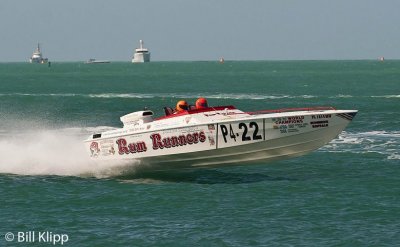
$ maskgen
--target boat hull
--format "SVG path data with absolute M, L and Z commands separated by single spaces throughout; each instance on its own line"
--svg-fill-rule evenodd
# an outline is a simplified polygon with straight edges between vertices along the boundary
M 139 63 L 150 62 L 150 53 L 148 52 L 146 53 L 135 53 L 133 59 L 132 58 L 132 63 Z
M 301 156 L 311 152 L 325 145 L 340 134 L 347 124 L 344 124 L 311 132 L 288 136 L 243 146 L 236 146 L 223 149 L 225 150 L 218 149 L 194 153 L 180 154 L 171 155 L 160 157 L 155 157 L 145 158 L 141 160 L 142 164 L 152 165 L 152 168 L 164 169 L 169 168 L 174 169 L 178 168 L 207 166 L 212 167 L 219 166 L 242 165 L 264 162 L 268 162 Z
M 94 159 L 107 160 L 122 160 L 143 164 L 143 167 L 159 170 L 183 168 L 202 167 L 206 166 L 211 167 L 233 165 L 240 165 L 284 159 L 303 155 L 321 147 L 339 135 L 355 115 L 356 111 L 334 111 L 280 114 L 267 114 L 239 119 L 222 121 L 218 123 L 213 123 L 184 127 L 159 130 L 151 130 L 152 124 L 147 125 L 148 130 L 141 133 L 129 134 L 130 131 L 110 133 L 116 137 L 103 137 L 98 140 L 87 141 L 87 147 Z

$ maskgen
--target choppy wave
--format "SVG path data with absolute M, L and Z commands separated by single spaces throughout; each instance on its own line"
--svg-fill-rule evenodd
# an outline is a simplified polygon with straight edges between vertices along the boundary
M 355 96 L 351 95 L 348 95 L 341 94 L 337 95 L 329 97 L 330 98 L 351 98 Z
M 84 94 L 68 93 L 2 93 L 1 95 L 0 93 L 0 97 L 9 96 L 19 96 L 36 97 L 71 97 L 80 96 Z
M 380 96 L 370 96 L 373 98 L 400 98 L 400 95 L 382 95 Z
M 83 97 L 96 98 L 155 98 L 155 96 L 151 94 L 146 94 L 128 93 L 104 93 L 100 94 L 79 95 Z
M 291 99 L 300 98 L 309 99 L 319 97 L 314 95 L 273 95 L 251 94 L 231 94 L 221 93 L 217 94 L 207 93 L 156 93 L 152 94 L 140 93 L 110 93 L 88 94 L 62 93 L 59 94 L 55 93 L 51 93 L 47 94 L 41 93 L 36 94 L 32 93 L 13 93 L 9 94 L 0 94 L 0 96 L 16 96 L 39 97 L 75 97 L 98 98 L 161 98 L 196 98 L 203 97 L 207 94 L 207 98 L 218 99 L 251 99 L 255 100 L 274 99 L 282 99 L 287 98 Z
M 323 152 L 348 152 L 361 154 L 370 153 L 378 153 L 391 160 L 396 159 L 400 159 L 400 131 L 372 131 L 357 133 L 351 133 L 343 131 L 339 136 L 339 137 L 333 140 L 328 144 L 320 149 L 319 150 Z
M 308 99 L 324 97 L 319 95 L 288 95 L 280 94 L 272 95 L 256 94 L 248 93 L 250 94 L 222 93 L 173 93 L 151 93 L 153 94 L 145 93 L 92 93 L 88 94 L 74 93 L 7 93 L 0 94 L 0 97 L 8 96 L 31 97 L 72 97 L 95 98 L 136 98 L 140 99 L 163 98 L 189 98 L 187 99 L 202 97 L 206 96 L 212 99 L 242 99 L 263 100 L 286 99 Z M 355 97 L 368 98 L 400 98 L 400 95 L 382 95 L 358 96 L 343 94 L 339 94 L 331 96 L 328 97 L 333 99 L 338 98 L 351 98 Z
M 155 97 L 169 97 L 167 96 L 174 98 L 195 98 L 204 97 L 204 95 L 207 95 L 207 98 L 216 99 L 235 99 L 239 100 L 242 99 L 263 100 L 268 99 L 272 100 L 274 99 L 295 98 L 314 98 L 318 96 L 308 95 L 271 95 L 249 94 L 224 94 L 220 93 L 222 94 L 173 94 L 171 97 L 171 94 L 156 94 Z

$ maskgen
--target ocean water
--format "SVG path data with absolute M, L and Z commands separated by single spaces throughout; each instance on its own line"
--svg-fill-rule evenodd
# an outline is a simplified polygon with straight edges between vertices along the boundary
M 214 62 L 154 62 L 145 64 L 115 63 L 108 64 L 52 63 L 52 67 L 23 63 L 0 63 L 0 246 L 41 246 L 54 245 L 49 238 L 38 239 L 38 234 L 49 233 L 55 239 L 59 236 L 69 236 L 65 246 L 366 246 L 399 246 L 400 239 L 400 61 L 276 61 L 228 62 L 221 64 Z M 323 106 L 333 106 L 339 109 L 358 109 L 359 113 L 345 131 L 327 145 L 309 155 L 283 161 L 225 168 L 143 173 L 137 171 L 137 164 L 97 164 L 89 160 L 82 146 L 82 140 L 94 132 L 121 126 L 119 116 L 148 107 L 160 116 L 163 106 L 174 105 L 177 100 L 185 99 L 192 103 L 200 96 L 207 97 L 211 105 L 231 104 L 247 111 L 266 109 Z M 30 232 L 36 232 L 36 238 L 28 238 Z M 15 239 L 10 241 L 11 232 Z

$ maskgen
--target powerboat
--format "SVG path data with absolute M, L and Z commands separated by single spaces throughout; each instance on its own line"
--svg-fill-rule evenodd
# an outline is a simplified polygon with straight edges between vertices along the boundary
M 140 43 L 140 47 L 135 49 L 135 52 L 132 59 L 132 63 L 137 63 L 150 62 L 150 53 L 148 49 L 143 47 L 145 46 L 144 45 L 143 40 L 140 40 L 139 43 Z
M 164 107 L 165 115 L 154 119 L 154 113 L 148 109 L 131 113 L 121 117 L 123 127 L 91 135 L 84 143 L 89 154 L 92 159 L 106 161 L 117 160 L 151 165 L 153 169 L 168 169 L 202 167 L 214 167 L 228 165 L 240 165 L 270 161 L 301 156 L 322 147 L 340 134 L 356 115 L 357 110 L 338 110 L 332 107 L 295 108 L 291 109 L 268 110 L 252 112 L 244 112 L 231 105 L 227 106 L 206 107 L 201 109 L 190 107 L 186 110 L 175 113 L 172 108 Z

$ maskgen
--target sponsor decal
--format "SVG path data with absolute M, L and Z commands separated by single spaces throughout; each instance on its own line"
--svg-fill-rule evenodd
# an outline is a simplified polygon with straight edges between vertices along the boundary
M 99 143 L 100 151 L 99 156 L 105 156 L 114 155 L 115 153 L 114 145 L 114 141 L 111 139 L 104 139 L 106 140 L 101 140 L 97 143 Z
M 125 154 L 134 153 L 146 152 L 147 150 L 146 143 L 142 141 L 136 142 L 137 143 L 131 142 L 133 143 L 127 143 L 127 141 L 123 138 L 119 138 L 116 142 L 118 146 L 118 153 L 121 155 Z
M 151 144 L 153 150 L 158 150 L 171 148 L 183 146 L 188 145 L 193 145 L 206 142 L 208 140 L 210 146 L 215 145 L 214 137 L 210 136 L 206 136 L 204 131 L 197 130 L 184 134 L 173 134 L 169 133 L 167 137 L 164 133 L 154 133 L 150 135 Z M 113 141 L 109 140 L 111 143 L 104 143 L 92 142 L 90 148 L 93 157 L 112 155 L 116 154 L 123 155 L 128 155 L 130 154 L 147 152 L 150 145 L 148 141 L 143 141 L 143 139 L 138 141 L 133 141 L 129 142 L 126 138 L 119 138 Z M 114 146 L 116 142 L 117 146 L 114 150 L 113 144 Z
M 229 112 L 228 109 L 226 109 L 222 112 L 208 113 L 204 113 L 204 116 L 209 117 L 215 116 L 217 115 L 221 115 L 226 116 L 233 115 L 236 113 L 234 112 Z
M 91 157 L 98 157 L 100 151 L 99 144 L 96 142 L 92 142 L 90 146 Z
M 215 144 L 215 140 L 213 136 L 213 131 L 217 130 L 216 129 L 215 125 L 213 124 L 208 124 L 208 129 L 210 133 L 208 136 L 208 141 L 209 139 L 210 146 L 214 146 Z
M 286 124 L 296 124 L 303 123 L 304 117 L 305 116 L 292 116 L 294 117 L 279 118 L 275 120 L 275 124 L 279 125 Z
M 327 127 L 329 126 L 329 121 L 327 120 L 323 120 L 325 121 L 313 121 L 309 123 L 312 125 L 312 128 L 316 128 Z
M 215 141 L 214 137 L 209 135 L 208 138 L 210 145 L 210 146 L 214 146 L 215 145 Z
M 321 114 L 317 115 L 312 115 L 311 118 L 314 119 L 323 119 L 330 118 L 333 116 L 330 114 Z
M 96 158 L 100 156 L 104 156 L 113 155 L 115 154 L 115 150 L 113 145 L 113 141 L 111 140 L 101 140 L 98 142 L 92 142 L 89 149 L 91 154 L 90 157 Z
M 196 144 L 200 142 L 205 142 L 207 138 L 206 139 L 205 132 L 202 131 L 198 132 L 190 133 L 183 135 L 166 137 L 162 137 L 159 133 L 155 133 L 150 135 L 151 141 L 152 139 L 152 144 L 153 150 L 161 149 L 166 148 L 171 148 L 180 146 Z
M 273 124 L 272 128 L 280 131 L 280 133 L 292 133 L 299 132 L 301 128 L 305 128 L 309 124 L 304 122 L 305 116 L 291 116 L 293 117 L 288 117 L 272 118 Z

